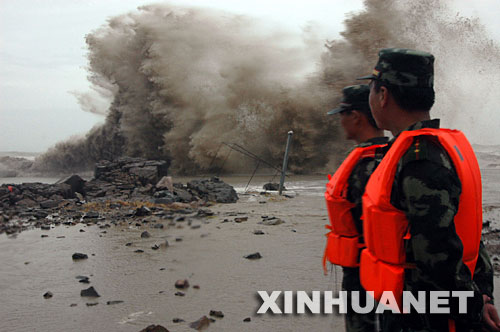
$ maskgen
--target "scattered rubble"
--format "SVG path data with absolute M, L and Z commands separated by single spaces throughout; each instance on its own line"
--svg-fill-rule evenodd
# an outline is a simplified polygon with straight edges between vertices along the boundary
M 110 223 L 115 224 L 128 218 L 149 217 L 141 223 L 152 222 L 156 228 L 162 228 L 163 224 L 157 219 L 166 219 L 172 216 L 175 222 L 185 220 L 180 218 L 175 221 L 173 214 L 194 214 L 193 218 L 205 218 L 213 216 L 213 212 L 202 207 L 215 203 L 234 203 L 239 199 L 234 188 L 215 177 L 209 179 L 193 180 L 186 184 L 172 183 L 172 178 L 167 176 L 168 162 L 160 160 L 149 160 L 125 157 L 114 161 L 102 161 L 96 164 L 93 179 L 86 181 L 76 174 L 65 178 L 54 184 L 32 183 L 0 185 L 0 233 L 12 234 L 33 227 L 50 230 L 52 225 L 64 224 L 73 225 L 80 223 L 98 224 L 108 219 L 108 228 Z
M 81 291 L 80 293 L 81 297 L 100 297 L 100 296 L 97 292 L 93 286 L 90 287 L 90 288 L 82 290 Z
M 170 332 L 166 328 L 160 325 L 150 325 L 138 332 Z
M 189 328 L 190 327 L 197 330 L 201 330 L 206 328 L 209 326 L 210 322 L 209 318 L 206 316 L 202 316 L 201 318 L 196 321 L 189 324 Z
M 259 259 L 262 258 L 261 254 L 258 252 L 244 256 L 244 258 L 251 260 Z

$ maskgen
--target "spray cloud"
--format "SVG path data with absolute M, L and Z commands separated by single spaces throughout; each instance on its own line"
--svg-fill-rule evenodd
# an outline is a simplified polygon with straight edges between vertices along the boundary
M 172 165 L 179 172 L 207 171 L 211 165 L 221 165 L 227 153 L 218 153 L 222 142 L 237 143 L 266 159 L 279 164 L 288 130 L 294 130 L 294 140 L 289 164 L 293 171 L 304 172 L 322 168 L 343 157 L 334 153 L 344 145 L 336 120 L 326 117 L 326 110 L 338 104 L 342 87 L 356 83 L 354 79 L 370 71 L 376 62 L 378 49 L 386 47 L 405 47 L 426 50 L 436 55 L 436 104 L 431 114 L 443 118 L 444 125 L 464 130 L 474 140 L 483 139 L 484 128 L 489 128 L 495 87 L 500 69 L 493 66 L 500 58 L 499 47 L 486 37 L 486 33 L 477 20 L 463 18 L 452 14 L 443 1 L 425 0 L 414 2 L 398 0 L 365 0 L 365 10 L 347 17 L 341 39 L 327 42 L 320 57 L 317 49 L 318 41 L 310 34 L 301 39 L 287 32 L 262 27 L 262 23 L 252 19 L 211 10 L 153 5 L 142 7 L 138 11 L 110 19 L 107 24 L 87 36 L 90 80 L 101 96 L 112 99 L 104 126 L 93 129 L 83 140 L 61 143 L 38 160 L 38 165 L 70 169 L 72 165 L 89 165 L 98 159 L 115 157 L 123 154 L 151 158 L 172 158 Z M 224 165 L 226 171 L 244 171 L 252 168 L 247 160 L 233 153 Z M 82 94 L 79 101 L 91 111 L 100 112 L 98 106 Z

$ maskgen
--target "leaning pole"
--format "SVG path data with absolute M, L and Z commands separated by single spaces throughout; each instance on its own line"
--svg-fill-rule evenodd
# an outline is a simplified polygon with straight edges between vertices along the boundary
M 291 140 L 293 133 L 293 131 L 289 131 L 288 134 L 287 142 L 285 152 L 283 163 L 279 187 L 279 195 L 283 194 L 282 193 L 284 182 L 286 174 L 287 167 L 288 161 L 288 157 L 290 146 Z

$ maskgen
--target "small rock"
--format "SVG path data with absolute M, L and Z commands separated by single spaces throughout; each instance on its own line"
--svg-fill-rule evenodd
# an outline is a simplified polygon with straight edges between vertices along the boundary
M 90 306 L 94 306 L 98 305 L 98 302 L 93 302 L 95 303 L 86 303 L 86 305 L 90 307 Z
M 267 191 L 278 191 L 279 189 L 279 183 L 267 183 L 263 185 L 263 189 Z M 283 186 L 282 190 L 286 190 L 284 186 Z
M 138 253 L 142 253 L 145 251 L 141 249 L 138 249 L 133 252 Z
M 252 260 L 258 259 L 262 258 L 261 254 L 258 252 L 244 256 L 244 258 Z
M 197 229 L 201 228 L 201 225 L 197 224 L 198 225 L 193 225 L 192 224 L 191 229 Z
M 246 318 L 242 321 L 246 322 L 250 322 L 251 320 L 251 318 L 249 317 Z
M 51 229 L 50 225 L 42 225 L 41 228 L 43 230 L 50 230 Z
M 197 330 L 201 330 L 209 326 L 210 322 L 210 321 L 207 316 L 203 316 L 198 320 L 189 324 L 190 327 Z
M 179 292 L 181 291 L 177 292 L 176 291 L 175 296 L 185 296 L 185 293 L 183 292 Z
M 189 287 L 189 283 L 187 279 L 183 279 L 185 280 L 177 280 L 175 284 L 175 287 L 179 289 L 185 289 Z
M 160 325 L 149 325 L 149 326 L 138 332 L 169 332 L 166 328 Z
M 295 229 L 290 230 L 293 232 L 297 232 L 297 230 Z
M 91 287 L 87 289 L 81 290 L 81 296 L 84 297 L 100 297 L 100 296 L 94 288 L 92 285 Z
M 88 255 L 81 253 L 75 253 L 72 255 L 72 259 L 75 260 L 88 259 Z
M 130 242 L 128 243 L 126 243 L 125 246 L 130 246 L 133 244 Z
M 177 242 L 179 242 L 183 241 L 183 239 L 178 237 L 174 240 Z
M 125 302 L 120 300 L 116 300 L 114 301 L 107 301 L 106 305 L 107 304 L 108 305 L 113 305 L 122 303 Z
M 90 281 L 88 277 L 80 277 L 82 278 L 78 278 L 80 283 L 88 283 L 86 284 L 90 283 Z
M 45 234 L 43 234 L 42 233 L 41 238 L 45 238 L 49 236 Z
M 261 230 L 254 230 L 253 234 L 256 235 L 264 235 L 265 233 Z
M 141 233 L 141 238 L 150 238 L 150 233 L 146 231 L 145 231 Z
M 79 232 L 85 232 L 85 230 L 81 229 L 80 228 Z
M 198 285 L 194 285 L 193 288 L 196 289 L 200 289 L 200 286 Z
M 158 250 L 160 247 L 159 246 L 155 244 L 155 245 L 150 248 L 153 250 Z
M 278 225 L 283 223 L 285 222 L 281 219 L 274 217 L 271 217 L 267 218 L 263 218 L 263 220 L 258 224 L 269 225 Z
M 43 295 L 44 298 L 47 299 L 51 298 L 53 297 L 53 293 L 49 291 L 44 294 Z
M 240 223 L 248 220 L 248 217 L 238 217 L 233 220 L 237 223 Z
M 223 318 L 224 316 L 224 314 L 220 311 L 210 310 L 210 311 L 209 315 L 212 316 L 219 318 Z
M 151 210 L 148 208 L 144 206 L 140 206 L 142 207 L 137 208 L 134 214 L 136 216 L 146 216 L 151 214 Z
M 90 211 L 86 213 L 83 217 L 85 219 L 90 219 L 99 218 L 99 213 L 95 211 Z
M 186 321 L 180 318 L 175 318 L 172 320 L 174 324 L 175 323 L 185 322 Z
M 71 306 L 69 307 L 75 307 L 78 305 L 74 303 L 69 305 Z
M 59 204 L 59 202 L 54 200 L 48 200 L 40 202 L 40 207 L 44 209 L 54 208 L 58 206 Z

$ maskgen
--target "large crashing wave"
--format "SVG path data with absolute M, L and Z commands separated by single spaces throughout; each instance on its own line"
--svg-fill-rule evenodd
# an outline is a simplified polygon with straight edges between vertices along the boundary
M 255 164 L 236 152 L 229 155 L 222 142 L 236 143 L 278 165 L 281 160 L 288 130 L 294 130 L 294 136 L 289 165 L 294 172 L 302 172 L 321 169 L 342 158 L 337 152 L 343 145 L 337 121 L 325 115 L 326 110 L 338 104 L 342 87 L 355 83 L 355 78 L 370 71 L 376 61 L 378 49 L 385 47 L 406 47 L 427 50 L 436 55 L 436 79 L 437 101 L 435 115 L 442 116 L 448 125 L 457 127 L 468 122 L 471 115 L 464 112 L 456 114 L 455 109 L 466 110 L 474 102 L 464 96 L 465 90 L 487 80 L 498 81 L 498 68 L 491 68 L 500 58 L 498 49 L 486 34 L 479 22 L 451 14 L 444 1 L 425 0 L 417 2 L 397 0 L 365 0 L 365 10 L 348 16 L 341 39 L 327 42 L 321 58 L 311 46 L 315 43 L 306 37 L 298 44 L 298 37 L 282 31 L 266 30 L 256 21 L 249 18 L 210 10 L 175 8 L 163 5 L 144 6 L 135 12 L 110 19 L 108 23 L 87 36 L 90 80 L 96 90 L 113 97 L 104 126 L 95 129 L 82 139 L 60 143 L 36 161 L 39 168 L 69 169 L 125 154 L 150 158 L 171 158 L 174 169 L 181 172 L 209 171 L 222 166 L 227 171 L 249 171 Z M 487 96 L 495 91 L 484 83 L 482 93 Z

